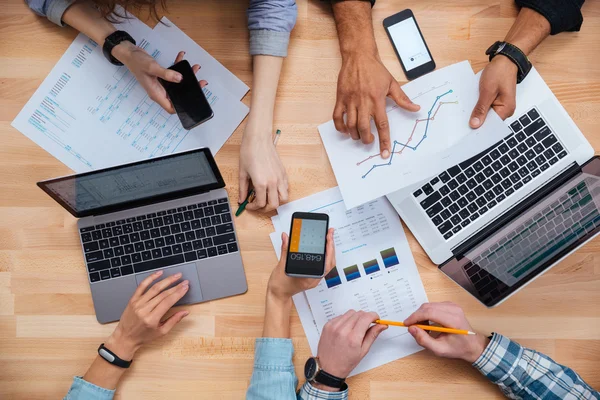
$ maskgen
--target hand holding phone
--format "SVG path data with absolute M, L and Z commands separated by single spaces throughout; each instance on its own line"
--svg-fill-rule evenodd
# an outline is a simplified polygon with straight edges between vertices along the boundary
M 290 232 L 285 271 L 288 276 L 301 277 L 308 277 L 319 278 L 323 276 L 325 272 L 326 247 L 329 218 L 327 214 L 295 212 L 292 216 L 291 230 Z
M 410 9 L 406 9 L 396 14 L 386 18 L 383 22 L 384 27 L 399 59 L 407 79 L 412 80 L 434 70 L 436 66 L 426 43 L 414 16 Z
M 199 82 L 196 80 L 195 73 L 188 61 L 182 59 L 183 56 L 181 52 L 174 65 L 169 68 L 180 73 L 183 78 L 179 83 L 170 82 L 160 79 L 160 81 L 167 93 L 183 126 L 186 130 L 190 130 L 212 118 L 214 114 Z

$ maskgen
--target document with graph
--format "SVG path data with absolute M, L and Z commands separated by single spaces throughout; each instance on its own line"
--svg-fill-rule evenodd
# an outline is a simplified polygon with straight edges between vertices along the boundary
M 366 145 L 336 130 L 333 121 L 320 125 L 319 131 L 345 202 L 350 209 L 368 201 L 404 188 L 429 177 L 478 153 L 510 133 L 495 112 L 491 111 L 483 127 L 475 131 L 469 127 L 469 120 L 472 110 L 478 99 L 478 79 L 474 74 L 467 60 L 438 70 L 407 84 L 402 87 L 409 98 L 421 107 L 420 111 L 414 113 L 403 110 L 388 98 L 387 112 L 391 134 L 392 152 L 387 160 L 380 156 L 377 135 L 373 143 Z M 376 134 L 375 124 L 371 121 L 371 131 Z
M 330 226 L 335 228 L 336 267 L 320 281 L 317 287 L 295 296 L 294 301 L 308 339 L 313 355 L 317 354 L 318 342 L 324 325 L 330 320 L 343 314 L 350 309 L 377 312 L 381 319 L 402 321 L 428 300 L 399 218 L 390 203 L 383 197 L 372 200 L 358 207 L 347 210 L 338 187 L 336 187 L 279 207 L 278 214 L 273 221 L 277 231 L 271 237 L 278 256 L 281 248 L 281 232 L 288 232 L 292 214 L 297 211 L 327 213 L 330 218 Z M 421 350 L 406 328 L 389 327 L 377 340 L 369 353 L 351 374 L 360 373 Z
M 177 115 L 171 115 L 150 99 L 143 88 L 125 66 L 114 66 L 107 61 L 102 53 L 102 47 L 80 33 L 13 122 L 13 126 L 77 173 L 169 154 L 200 147 L 209 147 L 214 154 L 218 151 L 248 113 L 248 107 L 239 101 L 239 88 L 236 97 L 219 83 L 226 74 L 201 76 L 209 82 L 203 90 L 213 110 L 214 118 L 190 131 L 183 129 Z M 133 16 L 121 24 L 121 28 L 127 31 L 136 39 L 137 45 L 145 50 L 164 68 L 172 65 L 178 50 L 177 42 L 170 36 L 170 41 L 164 42 L 159 35 Z M 218 62 L 212 70 L 224 69 Z

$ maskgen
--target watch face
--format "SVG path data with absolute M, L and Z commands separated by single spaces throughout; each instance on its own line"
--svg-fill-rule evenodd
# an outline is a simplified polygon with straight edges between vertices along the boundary
M 305 366 L 305 377 L 308 381 L 312 381 L 317 373 L 318 367 L 316 360 L 313 358 L 309 358 L 306 363 Z

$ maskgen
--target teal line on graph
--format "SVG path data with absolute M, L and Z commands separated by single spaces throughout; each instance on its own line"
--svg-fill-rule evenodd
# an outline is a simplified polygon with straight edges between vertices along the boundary
M 362 177 L 363 179 L 367 177 L 373 170 L 379 167 L 391 165 L 393 160 L 394 155 L 396 151 L 396 146 L 398 145 L 402 146 L 401 151 L 407 148 L 416 151 L 420 145 L 427 137 L 428 128 L 430 119 L 432 120 L 431 114 L 436 105 L 441 98 L 449 94 L 453 93 L 452 88 L 446 92 L 436 97 L 436 98 L 430 109 L 427 114 L 426 125 L 423 136 L 419 142 L 414 146 L 410 146 L 406 143 L 402 143 L 395 140 L 393 146 L 390 158 L 388 162 L 380 164 L 374 164 Z M 413 132 L 409 138 L 408 141 L 409 143 L 412 138 L 412 134 L 414 134 L 414 128 Z M 415 123 L 415 130 L 418 122 L 424 120 L 417 120 Z

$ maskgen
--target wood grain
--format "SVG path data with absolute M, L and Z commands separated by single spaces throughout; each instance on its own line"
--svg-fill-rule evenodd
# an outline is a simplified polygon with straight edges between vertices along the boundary
M 103 326 L 96 322 L 76 230 L 76 221 L 35 186 L 37 181 L 71 172 L 63 165 L 9 125 L 75 37 L 75 32 L 68 28 L 61 29 L 32 13 L 21 0 L 4 0 L 0 20 L 0 291 L 0 399 L 62 398 L 75 375 L 83 374 L 94 356 L 99 341 L 111 332 L 115 324 Z M 142 350 L 115 397 L 130 399 L 187 398 L 242 399 L 252 371 L 254 338 L 261 334 L 265 286 L 276 259 L 268 235 L 273 229 L 268 216 L 246 213 L 236 221 L 249 287 L 246 295 L 188 307 L 192 313 L 172 334 Z M 600 389 L 600 240 L 594 240 L 499 307 L 489 311 L 440 274 L 408 231 L 407 235 L 430 301 L 454 300 L 465 309 L 475 328 L 483 332 L 500 331 L 576 369 L 593 386 Z M 292 201 L 337 185 L 316 128 L 318 124 L 331 119 L 340 59 L 335 28 L 328 4 L 315 0 L 298 0 L 299 15 L 280 83 L 274 125 L 285 133 L 277 146 L 290 177 Z M 486 66 L 485 47 L 503 37 L 518 12 L 511 0 L 412 1 L 390 0 L 378 2 L 373 12 L 376 37 L 382 59 L 396 79 L 406 80 L 382 26 L 383 18 L 407 7 L 413 9 L 439 67 L 468 58 L 476 71 Z M 583 9 L 585 20 L 582 31 L 550 37 L 530 56 L 536 67 L 596 150 L 600 145 L 600 2 L 587 1 Z M 422 352 L 349 379 L 352 399 L 423 398 L 501 398 L 500 392 L 469 366 L 457 361 L 438 359 L 426 352 Z M 252 81 L 245 10 L 248 2 L 233 0 L 184 0 L 170 3 L 165 15 L 250 86 Z M 216 156 L 233 202 L 237 200 L 238 154 L 244 123 Z M 310 351 L 299 320 L 294 310 L 292 333 L 296 350 L 295 363 L 298 374 Z

